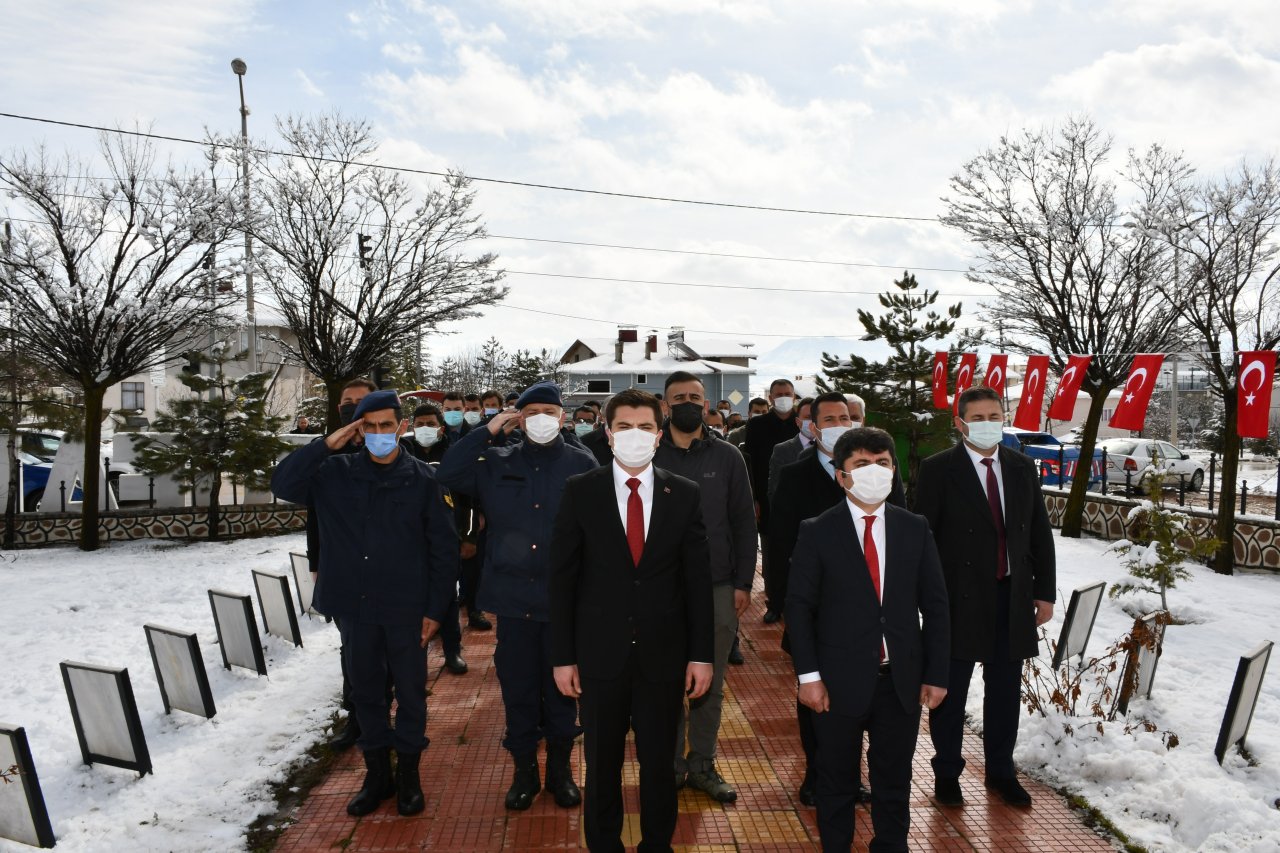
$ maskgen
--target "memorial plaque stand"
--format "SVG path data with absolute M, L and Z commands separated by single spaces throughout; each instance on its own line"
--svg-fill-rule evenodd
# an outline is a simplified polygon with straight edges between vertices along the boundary
M 1273 646 L 1273 642 L 1265 642 L 1240 659 L 1214 752 L 1220 765 L 1229 749 L 1238 746 L 1243 749 L 1244 743 L 1258 699 L 1262 682 Z
M 63 660 L 60 665 L 84 764 L 101 763 L 137 771 L 143 776 L 152 771 L 152 767 L 127 669 L 106 667 Z
M 17 767 L 17 778 L 10 778 L 0 783 L 0 837 L 36 847 L 53 848 L 56 842 L 24 728 L 0 722 L 0 770 L 7 770 L 11 767 Z
M 261 675 L 267 675 L 266 663 L 259 637 L 250 596 L 219 590 L 208 590 L 215 621 L 215 626 L 225 668 L 229 670 L 233 665 L 252 670 Z
M 195 634 L 149 624 L 144 627 L 166 714 L 170 713 L 174 708 L 208 718 L 215 715 L 216 711 L 207 674 Z

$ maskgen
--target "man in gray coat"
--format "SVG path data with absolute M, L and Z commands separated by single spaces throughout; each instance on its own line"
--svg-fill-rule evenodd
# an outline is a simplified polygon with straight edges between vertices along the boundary
M 686 782 L 720 802 L 735 802 L 737 793 L 717 772 L 714 762 L 723 701 L 723 686 L 730 650 L 737 632 L 738 620 L 749 604 L 756 560 L 756 526 L 748 472 L 741 451 L 705 427 L 703 418 L 709 407 L 702 381 L 693 374 L 679 370 L 667 377 L 663 396 L 670 413 L 653 463 L 660 468 L 696 482 L 700 488 L 700 502 L 709 545 L 714 615 L 714 652 L 712 685 L 705 695 L 689 702 L 687 720 L 682 716 L 675 746 L 675 767 L 677 787 Z

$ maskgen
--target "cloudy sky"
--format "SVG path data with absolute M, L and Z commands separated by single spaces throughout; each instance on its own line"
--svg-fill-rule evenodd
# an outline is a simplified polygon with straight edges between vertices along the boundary
M 435 4 L 422 0 L 176 3 L 153 0 L 2 0 L 0 70 L 7 82 L 3 112 L 103 125 L 142 123 L 177 137 L 238 130 L 238 97 L 229 59 L 244 57 L 252 135 L 270 144 L 276 114 L 333 110 L 371 120 L 383 142 L 380 162 L 436 170 L 454 167 L 472 176 L 602 191 L 838 213 L 787 213 L 643 200 L 480 182 L 478 200 L 512 289 L 506 304 L 450 328 L 434 349 L 443 354 L 496 334 L 509 348 L 563 348 L 576 337 L 609 336 L 620 322 L 661 330 L 677 325 L 766 350 L 788 338 L 857 335 L 856 313 L 905 269 L 965 306 L 964 324 L 979 324 L 981 292 L 962 275 L 976 260 L 970 246 L 935 222 L 951 174 L 1002 135 L 1086 112 L 1115 137 L 1117 165 L 1127 148 L 1162 142 L 1210 173 L 1274 153 L 1280 136 L 1280 6 L 1269 0 L 1137 0 L 1055 3 L 1020 0 L 789 0 L 485 0 Z M 88 151 L 95 142 L 89 133 L 0 117 L 0 149 L 48 143 Z

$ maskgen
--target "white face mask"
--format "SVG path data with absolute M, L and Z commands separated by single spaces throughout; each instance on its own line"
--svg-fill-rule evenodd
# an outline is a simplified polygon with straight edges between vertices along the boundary
M 850 495 L 863 504 L 873 506 L 883 502 L 888 496 L 892 488 L 893 470 L 875 463 L 857 468 L 850 472 L 845 472 L 846 484 L 849 477 L 853 478 L 852 486 L 845 489 Z
M 850 430 L 850 427 L 842 425 L 823 428 L 819 431 L 820 436 L 819 441 L 822 449 L 829 454 L 833 453 L 834 447 L 836 442 L 842 435 Z
M 808 419 L 798 419 L 799 429 L 802 434 L 807 437 L 811 437 L 810 425 L 812 424 L 812 420 Z
M 793 397 L 787 396 L 777 398 L 773 401 L 773 405 L 776 411 L 783 414 L 789 413 L 793 409 L 795 401 Z
M 853 420 L 851 423 L 850 429 L 857 429 L 863 427 L 863 422 L 860 420 Z
M 481 413 L 472 411 L 464 412 L 463 417 L 464 421 L 469 425 L 474 426 L 480 422 L 481 418 Z
M 524 431 L 532 442 L 543 445 L 549 444 L 558 436 L 560 429 L 560 421 L 558 417 L 547 414 L 537 414 L 524 418 Z
M 414 428 L 413 432 L 415 440 L 420 446 L 429 447 L 437 443 L 440 438 L 438 428 L 429 426 L 422 426 Z
M 975 422 L 965 422 L 968 432 L 967 441 L 980 450 L 988 450 L 997 446 L 1003 438 L 1003 424 L 998 421 L 979 421 Z
M 659 435 L 642 430 L 633 428 L 612 433 L 612 445 L 614 455 L 622 465 L 631 468 L 642 468 L 651 461 L 656 451 L 656 445 Z

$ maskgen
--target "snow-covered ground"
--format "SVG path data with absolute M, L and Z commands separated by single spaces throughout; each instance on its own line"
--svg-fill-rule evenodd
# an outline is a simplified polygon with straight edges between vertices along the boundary
M 26 726 L 58 842 L 63 850 L 226 850 L 242 847 L 244 829 L 271 805 L 269 788 L 317 738 L 336 707 L 339 678 L 336 630 L 320 621 L 301 619 L 304 649 L 267 637 L 268 678 L 222 668 L 207 597 L 209 587 L 252 593 L 251 568 L 286 571 L 288 551 L 305 547 L 301 534 L 220 544 L 118 543 L 92 555 L 62 548 L 8 553 L 0 567 L 0 659 L 4 660 L 0 720 Z M 1125 735 L 1115 723 L 1100 737 L 1078 726 L 1075 736 L 1063 736 L 1061 719 L 1023 718 L 1018 763 L 1052 784 L 1082 794 L 1136 842 L 1160 851 L 1280 851 L 1280 662 L 1271 667 L 1246 743 L 1258 766 L 1233 753 L 1220 768 L 1212 751 L 1239 655 L 1280 634 L 1280 577 L 1265 575 L 1223 577 L 1195 567 L 1192 578 L 1170 594 L 1173 608 L 1194 624 L 1170 626 L 1151 701 L 1134 701 L 1130 718 L 1145 717 L 1179 737 L 1180 745 L 1167 751 L 1158 734 Z M 83 767 L 58 666 L 65 659 L 128 667 L 155 770 L 145 777 L 107 766 Z M 218 712 L 211 721 L 163 709 L 141 625 L 147 622 L 198 632 Z M 1060 603 L 1049 633 L 1057 638 L 1071 589 L 1090 581 L 1115 582 L 1126 573 L 1100 540 L 1058 540 Z M 1120 601 L 1104 599 L 1088 650 L 1095 654 L 1128 631 L 1133 622 Z M 981 691 L 976 683 L 969 698 L 970 711 L 980 718 Z M 0 850 L 28 849 L 0 840 Z
M 338 631 L 321 620 L 300 619 L 304 648 L 269 636 L 265 640 L 268 676 L 223 668 L 207 593 L 213 587 L 253 595 L 252 568 L 288 573 L 288 550 L 306 550 L 301 534 L 233 542 L 192 544 L 148 542 L 114 544 L 90 555 L 68 548 L 7 552 L 0 563 L 0 658 L 3 668 L 0 721 L 25 726 L 60 850 L 218 850 L 241 849 L 245 830 L 258 815 L 273 808 L 269 786 L 284 779 L 290 767 L 320 735 L 337 705 L 339 688 Z M 146 776 L 104 765 L 83 766 L 58 664 L 64 659 L 128 668 L 155 772 Z M 142 625 L 148 622 L 197 633 L 218 714 L 209 721 L 180 711 L 165 715 Z M 31 849 L 0 840 L 1 850 Z
M 1280 655 L 1272 660 L 1245 743 L 1257 766 L 1232 751 L 1220 768 L 1213 751 L 1239 657 L 1267 640 L 1280 640 L 1280 576 L 1249 574 L 1226 577 L 1195 565 L 1191 577 L 1169 593 L 1170 608 L 1191 624 L 1169 625 L 1150 700 L 1135 700 L 1130 707 L 1129 719 L 1146 718 L 1178 738 L 1179 746 L 1166 750 L 1159 733 L 1124 735 L 1122 722 L 1107 724 L 1103 736 L 1076 721 L 1074 736 L 1065 736 L 1061 718 L 1022 717 L 1017 764 L 1047 782 L 1084 796 L 1133 840 L 1154 851 L 1278 851 L 1280 840 Z M 1057 539 L 1059 601 L 1048 635 L 1057 640 L 1073 588 L 1099 580 L 1112 584 L 1128 574 L 1102 541 Z M 1157 609 L 1158 597 L 1143 595 L 1103 600 L 1085 657 L 1097 654 L 1130 630 L 1134 619 L 1127 611 Z M 968 703 L 970 714 L 981 719 L 981 690 L 975 681 Z

